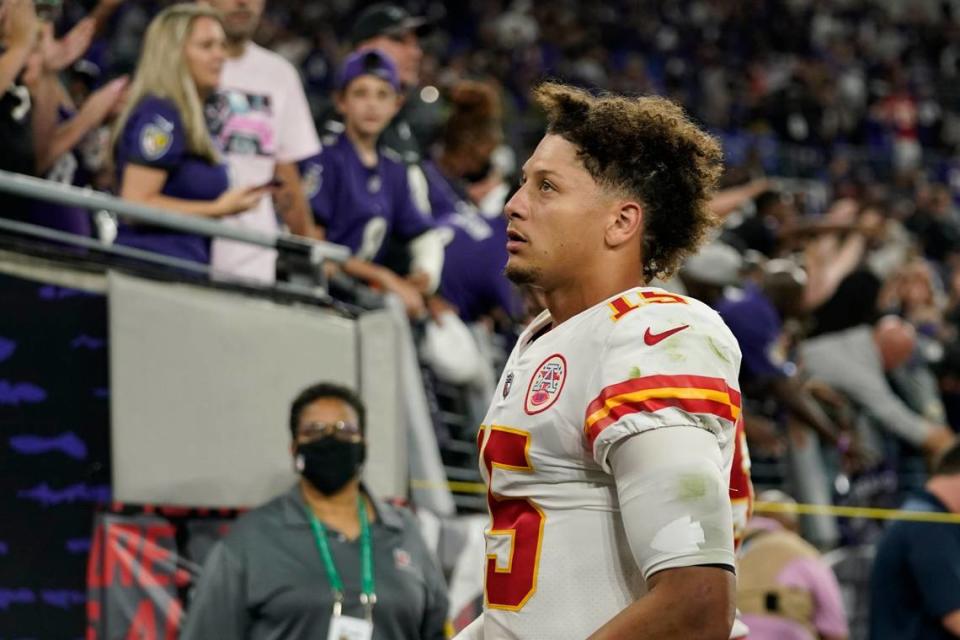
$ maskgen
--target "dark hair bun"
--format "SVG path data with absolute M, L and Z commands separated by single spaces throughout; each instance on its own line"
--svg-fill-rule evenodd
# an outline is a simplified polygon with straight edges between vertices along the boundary
M 502 116 L 496 90 L 487 83 L 468 80 L 459 82 L 451 88 L 449 98 L 452 109 L 451 116 L 455 116 L 459 119 L 482 120 L 498 119 Z

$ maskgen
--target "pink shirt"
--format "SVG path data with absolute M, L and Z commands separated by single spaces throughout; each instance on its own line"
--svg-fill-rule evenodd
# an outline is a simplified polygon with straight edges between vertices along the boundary
M 814 558 L 799 558 L 788 563 L 776 578 L 779 585 L 802 588 L 811 594 L 814 604 L 813 625 L 820 634 L 832 636 L 848 636 L 849 629 L 838 582 L 833 572 L 822 560 Z M 810 640 L 813 636 L 804 626 L 786 619 L 773 616 L 743 614 L 742 619 L 750 629 L 748 636 L 749 640 Z M 770 530 L 782 529 L 781 525 L 771 519 L 756 517 L 751 522 L 750 527 Z
M 260 186 L 273 178 L 276 163 L 293 163 L 320 153 L 320 144 L 298 72 L 291 64 L 277 54 L 250 42 L 239 58 L 228 59 L 223 69 L 216 107 L 208 110 L 212 123 L 212 132 L 223 150 L 229 166 L 232 187 Z M 273 282 L 275 273 L 275 251 L 226 240 L 214 239 L 211 249 L 211 265 L 216 270 L 265 282 Z M 265 195 L 256 208 L 221 220 L 226 224 L 269 234 L 278 232 L 279 227 L 271 198 Z

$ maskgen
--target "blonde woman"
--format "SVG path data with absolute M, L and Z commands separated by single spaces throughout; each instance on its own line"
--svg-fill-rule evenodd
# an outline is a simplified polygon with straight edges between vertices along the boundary
M 228 171 L 206 127 L 203 108 L 204 102 L 217 88 L 225 58 L 225 36 L 219 13 L 203 5 L 179 4 L 165 9 L 154 18 L 147 30 L 140 61 L 131 86 L 128 102 L 117 122 L 112 142 L 120 196 L 125 199 L 185 215 L 212 217 L 231 215 L 251 208 L 264 196 L 264 187 L 229 190 Z M 144 225 L 122 225 L 118 237 L 119 243 L 201 263 L 209 263 L 209 242 L 207 238 Z

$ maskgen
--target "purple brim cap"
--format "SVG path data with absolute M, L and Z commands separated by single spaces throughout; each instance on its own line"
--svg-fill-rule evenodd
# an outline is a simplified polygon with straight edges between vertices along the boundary
M 342 91 L 356 78 L 363 75 L 372 75 L 389 83 L 398 92 L 402 91 L 398 72 L 392 60 L 381 51 L 374 49 L 360 51 L 350 55 L 341 66 L 337 81 L 337 89 Z

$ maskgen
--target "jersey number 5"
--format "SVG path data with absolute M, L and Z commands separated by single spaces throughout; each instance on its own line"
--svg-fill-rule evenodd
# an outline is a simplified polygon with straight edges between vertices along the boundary
M 510 537 L 510 553 L 506 567 L 498 566 L 497 555 L 487 553 L 485 595 L 487 607 L 519 611 L 535 593 L 545 516 L 541 509 L 528 499 L 497 496 L 495 489 L 497 475 L 495 471 L 514 473 L 530 473 L 534 470 L 529 461 L 530 434 L 520 430 L 495 425 L 488 428 L 489 433 L 482 451 L 482 458 L 490 479 L 487 498 L 492 521 L 489 535 Z M 483 444 L 484 428 L 481 428 L 478 438 Z

